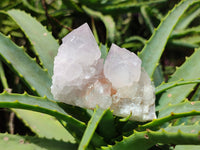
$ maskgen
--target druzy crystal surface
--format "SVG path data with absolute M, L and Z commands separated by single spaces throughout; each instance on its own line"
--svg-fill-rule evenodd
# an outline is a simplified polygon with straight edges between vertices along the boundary
M 61 46 L 59 48 L 58 53 L 54 61 L 54 74 L 52 78 L 52 85 L 51 90 L 54 98 L 62 102 L 73 105 L 90 109 L 95 109 L 97 104 L 102 109 L 110 108 L 116 116 L 126 117 L 131 114 L 130 119 L 140 121 L 147 121 L 156 118 L 155 111 L 155 101 L 154 88 L 148 75 L 141 67 L 141 61 L 138 56 L 131 52 L 114 44 L 113 43 L 104 64 L 101 58 L 101 53 L 93 35 L 88 25 L 84 24 L 73 31 L 63 38 Z

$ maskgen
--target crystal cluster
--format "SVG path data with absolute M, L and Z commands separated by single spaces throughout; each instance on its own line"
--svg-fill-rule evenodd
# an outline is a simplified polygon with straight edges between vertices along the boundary
M 103 109 L 111 108 L 111 109 L 115 115 L 123 117 L 128 117 L 131 113 L 130 120 L 147 121 L 156 118 L 155 111 L 155 101 L 154 88 L 148 75 L 141 67 L 141 60 L 133 53 L 123 48 L 121 48 L 114 44 L 111 47 L 105 62 L 101 58 L 101 53 L 93 35 L 88 25 L 84 24 L 73 31 L 63 38 L 62 44 L 59 48 L 58 53 L 54 61 L 54 74 L 52 78 L 53 83 L 51 89 L 52 93 L 56 99 L 62 102 L 73 105 L 90 109 L 94 109 L 97 105 Z

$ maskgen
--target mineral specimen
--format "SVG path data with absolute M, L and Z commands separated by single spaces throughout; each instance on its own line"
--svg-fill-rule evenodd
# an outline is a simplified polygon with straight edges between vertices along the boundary
M 74 30 L 65 37 L 63 38 L 62 43 L 58 50 L 58 53 L 54 61 L 54 74 L 52 78 L 53 84 L 51 88 L 52 93 L 55 98 L 65 103 L 79 106 L 86 107 L 82 101 L 85 99 L 85 94 L 87 87 L 94 83 L 100 77 L 103 70 L 103 60 L 100 59 L 101 53 L 92 33 L 88 25 L 84 23 L 82 26 Z
M 58 53 L 54 61 L 54 74 L 52 78 L 53 83 L 51 89 L 54 98 L 62 102 L 73 105 L 90 109 L 94 109 L 97 105 L 103 109 L 111 108 L 113 110 L 113 114 L 123 117 L 128 117 L 131 113 L 130 120 L 147 121 L 156 118 L 155 111 L 155 101 L 154 88 L 148 75 L 141 67 L 141 60 L 133 53 L 123 48 L 121 48 L 114 44 L 112 44 L 104 65 L 101 55 L 99 48 L 89 27 L 87 24 L 84 24 L 73 31 L 63 38 L 61 46 L 59 48 Z

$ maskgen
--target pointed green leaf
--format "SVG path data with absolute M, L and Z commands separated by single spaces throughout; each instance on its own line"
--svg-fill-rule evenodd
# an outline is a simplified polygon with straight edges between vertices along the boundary
M 193 6 L 190 11 L 189 11 L 183 15 L 178 23 L 175 28 L 175 30 L 179 30 L 184 29 L 197 17 L 200 13 L 200 10 L 199 5 L 195 5 L 197 6 Z
M 151 32 L 152 34 L 154 31 L 154 27 L 153 23 L 152 23 L 150 18 L 147 12 L 148 7 L 146 5 L 142 5 L 144 6 L 141 6 L 140 11 L 142 15 L 147 26 Z
M 196 124 L 192 125 L 185 125 L 173 126 L 169 126 L 165 128 L 164 127 L 165 131 L 169 132 L 173 133 L 171 132 L 176 132 L 180 131 L 186 133 L 191 133 L 198 134 L 200 130 L 200 125 L 199 124 Z
M 32 44 L 37 54 L 45 68 L 47 69 L 51 77 L 53 73 L 53 66 L 54 58 L 57 52 L 58 48 L 58 43 L 48 31 L 35 19 L 26 13 L 22 11 L 13 9 L 8 11 L 8 15 L 15 21 L 24 32 Z
M 38 94 L 42 96 L 46 95 L 49 98 L 53 99 L 53 97 L 50 90 L 51 83 L 51 79 L 47 72 L 42 69 L 36 62 L 35 60 L 30 58 L 24 51 L 23 48 L 21 48 L 16 45 L 7 37 L 0 33 L 0 54 L 8 64 L 12 66 L 19 75 L 22 78 L 31 86 L 32 90 L 37 92 Z
M 45 137 L 50 139 L 53 138 L 57 140 L 62 140 L 68 142 L 75 143 L 75 140 L 73 136 L 61 125 L 59 121 L 58 121 L 53 117 L 46 114 L 41 113 L 33 111 L 18 109 L 11 109 L 16 113 L 17 117 L 22 119 L 22 123 L 23 121 L 27 127 L 28 126 L 32 131 L 33 132 L 40 137 Z M 55 131 L 56 128 L 56 133 Z
M 192 44 L 190 45 L 194 44 L 198 45 L 199 42 L 200 44 L 200 36 L 198 35 L 190 35 L 192 36 L 188 36 L 177 39 L 172 40 L 172 42 L 177 42 L 177 41 L 181 43 L 182 42 L 183 43 Z
M 152 129 L 162 125 L 163 124 L 174 119 L 180 118 L 182 117 L 193 116 L 200 115 L 200 102 L 196 102 L 186 101 L 185 102 L 173 105 L 169 105 L 163 109 L 159 111 L 158 118 L 159 119 L 154 119 L 154 120 L 146 124 L 139 126 L 140 131 L 141 130 L 148 129 Z
M 54 139 L 40 138 L 39 137 L 23 136 L 17 135 L 3 134 L 1 132 L 0 137 L 0 144 L 2 149 L 3 147 L 3 150 L 76 150 L 78 145 L 67 142 L 59 141 Z
M 172 31 L 179 20 L 180 18 L 189 7 L 193 4 L 197 2 L 200 2 L 199 0 L 183 0 L 185 1 L 181 1 L 178 6 L 175 6 L 169 13 L 161 22 L 157 29 L 156 29 L 151 37 L 145 46 L 142 51 L 139 55 L 142 60 L 142 65 L 149 75 L 151 78 L 158 64 L 160 58 L 164 50 L 166 44 L 169 38 Z
M 53 116 L 57 119 L 65 121 L 67 124 L 66 128 L 71 134 L 80 140 L 79 137 L 76 137 L 76 135 L 82 135 L 84 132 L 86 127 L 84 123 L 74 118 L 66 113 L 59 105 L 61 103 L 50 100 L 45 97 L 38 97 L 25 94 L 10 94 L 6 92 L 5 92 L 1 94 L 0 95 L 0 108 L 18 108 L 23 109 L 30 110 L 47 114 Z M 93 145 L 99 146 L 98 144 L 102 145 L 104 143 L 100 136 L 99 136 L 95 133 L 92 140 Z
M 158 119 L 154 119 L 154 120 L 146 124 L 139 126 L 138 130 L 150 129 L 154 129 L 163 124 L 174 119 L 180 118 L 182 117 L 193 116 L 200 115 L 200 102 L 193 102 L 187 101 L 185 102 L 173 105 L 170 105 L 161 110 L 160 111 L 158 115 Z
M 200 53 L 200 49 L 197 49 L 193 54 L 193 55 L 186 59 L 185 63 L 179 68 L 176 71 L 171 77 L 168 82 L 172 82 L 177 81 L 181 79 L 188 80 L 196 79 L 200 78 L 200 63 L 199 59 Z M 157 106 L 157 110 L 161 109 L 167 106 L 169 103 L 174 104 L 180 103 L 180 102 L 184 100 L 193 89 L 197 83 L 195 83 L 191 84 L 178 86 L 168 90 L 164 93 L 162 95 L 159 100 L 159 105 Z
M 83 131 L 85 128 L 85 124 L 73 118 L 69 115 L 60 107 L 59 108 L 59 103 L 56 102 L 48 99 L 44 97 L 38 97 L 25 94 L 10 94 L 6 92 L 5 92 L 1 94 L 0 95 L 0 107 L 5 108 L 18 108 L 22 109 L 31 110 L 39 112 L 48 114 L 57 118 L 59 118 L 69 123 L 79 127 L 79 129 Z
M 3 67 L 1 60 L 0 63 L 0 79 L 5 90 L 7 90 L 9 88 L 8 85 L 7 81 Z
M 105 141 L 109 141 L 117 135 L 117 133 L 115 121 L 114 117 L 111 111 L 109 109 L 104 115 L 100 122 L 98 126 L 99 136 L 100 134 L 103 138 L 104 136 Z
M 94 111 L 94 112 L 92 116 L 92 117 L 88 123 L 87 127 L 83 135 L 82 139 L 78 148 L 78 150 L 83 150 L 87 149 L 88 144 L 89 144 L 91 139 L 92 139 L 94 133 L 99 123 L 103 116 L 106 112 L 108 110 L 102 110 L 102 109 L 97 107 Z
M 174 87 L 181 85 L 192 84 L 196 83 L 200 83 L 200 79 L 196 79 L 198 80 L 184 80 L 174 81 L 166 83 L 164 83 L 160 84 L 157 88 L 156 86 L 155 93 L 158 94 L 167 90 Z
M 127 137 L 124 137 L 122 141 L 118 142 L 113 146 L 105 147 L 101 149 L 104 150 L 132 150 L 133 148 L 139 150 L 147 150 L 154 145 L 159 143 L 164 144 L 173 144 L 177 145 L 182 144 L 180 145 L 187 144 L 191 144 L 200 145 L 199 133 L 187 133 L 178 131 L 176 132 L 168 132 L 164 130 L 158 131 L 154 131 L 148 130 L 146 131 L 140 132 L 134 131 L 134 132 L 131 136 Z
M 176 47 L 182 47 L 194 49 L 194 48 L 198 48 L 200 46 L 198 44 L 188 41 L 183 38 L 184 39 L 173 39 L 169 41 L 169 44 L 171 44 L 171 46 Z M 195 40 L 197 40 L 196 38 Z
M 170 105 L 166 107 L 165 108 L 160 110 L 158 117 L 159 118 L 170 115 L 172 113 L 182 113 L 194 111 L 199 111 L 200 113 L 200 102 L 198 101 L 193 102 L 189 101 L 187 101 L 185 102 L 173 105 Z
M 200 32 L 200 26 L 195 26 L 197 27 L 186 28 L 188 29 L 177 30 L 179 31 L 175 30 L 174 31 L 171 35 L 171 38 L 175 38 L 173 39 L 178 38 L 185 36 L 187 36 L 193 34 L 199 34 Z

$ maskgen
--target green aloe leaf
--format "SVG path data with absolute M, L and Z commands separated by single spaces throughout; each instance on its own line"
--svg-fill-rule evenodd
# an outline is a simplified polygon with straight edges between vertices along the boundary
M 171 34 L 171 38 L 178 38 L 192 34 L 199 34 L 200 32 L 200 26 L 195 26 L 197 27 L 193 27 L 179 30 L 178 31 L 176 30 Z
M 141 6 L 140 10 L 145 22 L 147 26 L 151 32 L 152 34 L 154 31 L 154 26 L 152 22 L 151 21 L 150 16 L 149 16 L 147 11 L 148 7 L 145 5 L 143 6 Z
M 64 111 L 59 105 L 59 103 L 48 99 L 49 98 L 43 97 L 38 97 L 29 95 L 25 93 L 23 95 L 21 94 L 10 94 L 6 92 L 0 94 L 0 107 L 5 108 L 17 108 L 31 110 L 39 112 L 48 114 L 57 118 L 59 118 L 67 122 L 68 123 L 72 124 L 75 126 L 79 127 L 79 129 L 83 131 L 85 129 L 85 125 L 84 123 L 73 118 Z
M 175 46 L 182 47 L 191 48 L 192 49 L 200 47 L 198 46 L 200 45 L 194 42 L 196 41 L 200 41 L 198 36 L 197 40 L 195 37 L 187 37 L 186 38 L 174 39 L 170 40 L 169 42 L 171 45 L 177 47 Z M 187 41 L 187 38 L 190 38 L 189 39 L 189 41 Z M 193 42 L 192 39 L 195 39 Z
M 158 118 L 159 118 L 170 115 L 172 113 L 183 113 L 193 111 L 200 111 L 200 102 L 198 101 L 185 101 L 185 102 L 172 105 L 169 105 L 163 109 L 162 108 L 159 112 Z
M 108 142 L 112 140 L 112 138 L 113 138 L 117 135 L 117 131 L 114 117 L 111 111 L 109 109 L 104 115 L 99 124 L 98 127 L 99 134 L 103 137 L 104 137 L 105 141 L 109 141 Z
M 67 114 L 65 112 L 56 102 L 49 100 L 46 98 L 39 97 L 27 95 L 26 93 L 22 95 L 20 94 L 10 94 L 5 92 L 1 94 L 0 95 L 0 107 L 3 108 L 15 108 L 26 109 L 22 111 L 16 109 L 13 111 L 17 112 L 17 116 L 19 116 L 19 118 L 23 118 L 26 125 L 30 126 L 31 130 L 37 134 L 38 135 L 42 137 L 44 136 L 50 138 L 53 136 L 55 136 L 54 138 L 72 141 L 74 141 L 73 139 L 65 130 L 55 119 L 55 118 L 64 120 L 68 123 L 69 123 L 78 128 L 78 130 L 74 131 L 75 133 L 84 132 L 85 128 L 85 124 L 73 118 Z M 49 116 L 45 116 L 41 114 L 44 113 L 56 117 L 54 118 Z M 52 133 L 50 132 L 54 132 L 55 127 L 56 129 L 57 127 L 57 133 L 50 134 Z M 26 110 L 31 110 L 36 112 L 40 112 L 41 113 L 37 113 L 31 112 Z M 48 128 L 52 131 L 44 133 L 45 132 L 46 132 Z M 59 135 L 58 134 L 59 132 L 63 132 L 63 133 Z M 74 129 L 68 129 L 70 131 Z M 65 137 L 63 134 L 66 133 Z M 45 126 L 49 126 L 47 127 L 45 129 Z M 46 121 L 45 123 L 42 121 Z M 47 125 L 51 123 L 51 125 Z
M 80 137 L 81 135 L 82 136 L 86 128 L 85 123 L 82 122 L 74 118 L 66 113 L 59 105 L 61 103 L 50 100 L 45 97 L 39 97 L 28 95 L 26 93 L 22 95 L 23 94 L 10 94 L 6 92 L 0 94 L 0 107 L 3 108 L 18 108 L 23 109 L 30 110 L 47 114 L 53 116 L 57 119 L 65 121 L 67 124 L 66 129 L 78 140 L 80 140 Z M 92 141 L 91 140 L 92 144 L 93 144 L 97 146 L 105 144 L 101 137 L 94 133 Z M 79 137 L 75 136 L 77 135 L 80 135 Z
M 163 83 L 156 87 L 155 92 L 157 94 L 158 94 L 167 90 L 174 87 L 181 85 L 192 84 L 196 83 L 200 83 L 200 79 L 196 79 L 198 80 L 184 80 L 174 81 L 166 83 Z
M 53 99 L 53 97 L 50 90 L 51 83 L 51 79 L 47 72 L 48 71 L 43 70 L 36 62 L 35 59 L 30 58 L 25 52 L 23 48 L 18 47 L 15 43 L 12 42 L 10 38 L 7 37 L 0 33 L 0 54 L 4 59 L 8 65 L 12 66 L 14 70 L 18 73 L 20 77 L 26 81 L 33 91 L 36 91 L 39 95 L 44 96 L 45 94 L 48 98 Z
M 187 27 L 188 27 L 188 25 L 200 14 L 200 10 L 199 5 L 198 3 L 197 5 L 192 7 L 190 11 L 189 11 L 183 15 L 178 23 L 175 28 L 175 30 L 179 30 L 184 29 Z
M 200 125 L 198 124 L 191 125 L 187 125 L 181 124 L 183 125 L 175 126 L 169 126 L 165 128 L 165 131 L 170 132 L 175 132 L 180 131 L 186 133 L 191 133 L 198 134 L 200 130 Z
M 68 142 L 59 141 L 54 139 L 40 138 L 39 137 L 23 136 L 17 135 L 3 134 L 1 132 L 0 137 L 0 144 L 2 149 L 3 147 L 3 150 L 24 150 L 22 149 L 29 150 L 76 150 L 77 148 L 77 144 L 73 144 Z
M 134 131 L 134 132 L 131 136 L 127 137 L 123 137 L 123 140 L 119 142 L 118 142 L 113 146 L 103 147 L 102 150 L 132 150 L 134 147 L 134 149 L 143 150 L 147 150 L 153 146 L 154 145 L 159 143 L 166 144 L 176 144 L 174 145 L 193 144 L 200 145 L 199 138 L 199 133 L 191 133 L 183 132 L 179 130 L 177 131 L 169 132 L 164 129 L 160 130 L 162 131 L 153 131 L 149 130 L 141 132 Z
M 10 10 L 7 12 L 10 17 L 15 21 L 24 32 L 28 38 L 29 39 L 42 63 L 47 70 L 50 76 L 52 76 L 53 72 L 53 61 L 56 54 L 59 46 L 58 43 L 48 31 L 35 19 L 28 14 L 22 11 L 13 9 L 14 10 Z
M 87 149 L 88 144 L 89 144 L 91 139 L 92 139 L 94 133 L 99 123 L 104 115 L 107 111 L 108 110 L 102 110 L 102 109 L 97 107 L 94 111 L 94 112 L 89 122 L 88 123 L 87 127 L 84 133 L 79 146 L 78 149 L 79 150 L 83 150 Z
M 179 3 L 179 5 L 175 6 L 161 22 L 157 29 L 156 29 L 151 37 L 139 55 L 143 62 L 142 65 L 149 75 L 151 77 L 152 77 L 155 70 L 158 65 L 158 63 L 163 52 L 166 44 L 170 36 L 170 35 L 180 18 L 189 7 L 193 4 L 197 2 L 200 2 L 199 0 L 184 0 Z
M 12 109 L 16 114 L 18 118 L 21 118 L 25 125 L 29 127 L 30 128 L 32 132 L 36 133 L 37 136 L 41 137 L 45 137 L 50 139 L 53 138 L 57 140 L 62 140 L 68 142 L 74 143 L 75 141 L 74 137 L 64 128 L 56 118 L 43 113 L 38 113 L 40 112 L 26 110 L 20 109 Z M 56 133 L 55 131 L 54 129 L 56 129 Z
M 192 48 L 198 48 L 200 45 L 199 46 L 200 40 L 200 35 L 199 37 L 200 31 L 200 26 L 195 26 L 197 27 L 193 27 L 179 30 L 174 30 L 174 31 L 171 35 L 169 42 L 171 44 L 176 46 L 180 46 Z
M 139 126 L 139 130 L 149 129 L 153 129 L 157 128 L 157 127 L 162 125 L 167 122 L 172 120 L 175 119 L 183 117 L 192 116 L 200 115 L 200 102 L 195 102 L 185 101 L 185 102 L 173 105 L 169 105 L 163 109 L 159 111 L 158 119 L 154 119 L 154 120 L 146 124 L 142 125 Z
M 0 60 L 0 79 L 2 83 L 2 84 L 6 91 L 8 88 L 9 88 L 7 83 L 7 79 L 5 75 L 5 74 L 2 63 Z
M 200 78 L 200 63 L 199 59 L 200 53 L 200 49 L 197 49 L 193 54 L 193 55 L 186 59 L 185 63 L 179 68 L 177 68 L 177 69 L 173 75 L 171 77 L 168 82 L 172 82 L 177 81 L 181 79 L 185 80 L 189 80 L 196 79 Z M 192 83 L 194 84 L 190 84 L 178 86 L 168 90 L 164 93 L 162 95 L 159 100 L 157 108 L 157 110 L 159 110 L 165 107 L 169 104 L 175 104 L 179 103 L 185 99 L 193 89 L 196 85 L 198 83 Z

